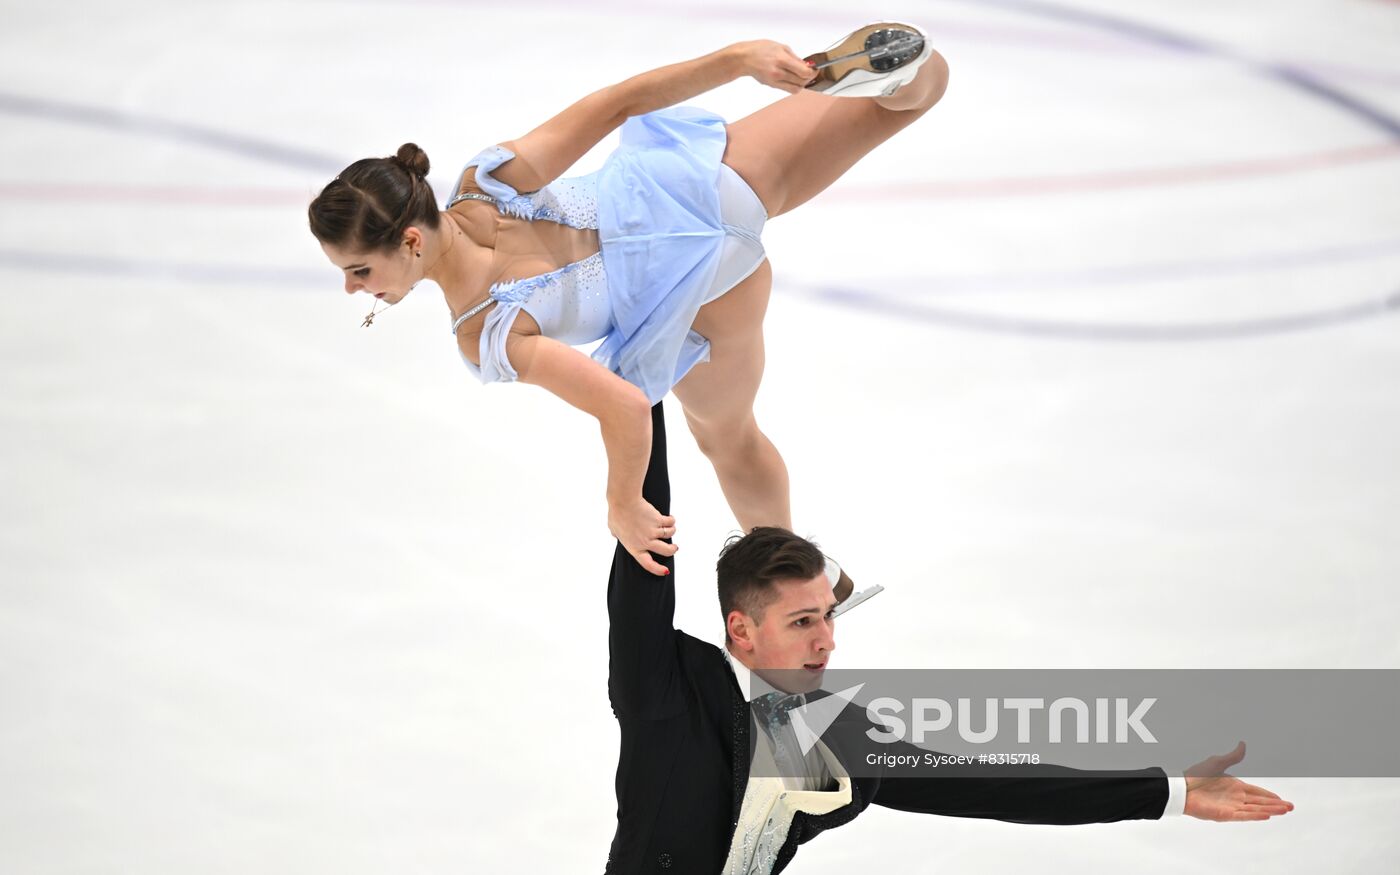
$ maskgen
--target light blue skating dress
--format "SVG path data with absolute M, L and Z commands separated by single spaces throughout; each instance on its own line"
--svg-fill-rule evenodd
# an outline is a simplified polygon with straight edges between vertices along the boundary
M 488 309 L 480 341 L 480 368 L 463 356 L 465 363 L 484 383 L 518 379 L 506 355 L 506 338 L 521 309 L 537 321 L 543 334 L 574 346 L 602 340 L 592 358 L 642 389 L 654 405 L 695 365 L 709 359 L 709 342 L 690 328 L 701 305 L 725 293 L 757 268 L 765 257 L 759 237 L 767 217 L 761 202 L 745 182 L 721 161 L 727 139 L 722 118 L 696 108 L 676 107 L 629 119 L 621 128 L 621 142 L 599 171 L 585 176 L 559 179 L 535 193 L 522 194 L 490 174 L 515 155 L 503 146 L 491 146 L 469 161 L 453 191 L 459 192 L 466 175 L 474 166 L 476 186 L 493 200 L 504 215 L 598 231 L 600 251 L 542 275 L 496 283 L 488 292 L 496 304 Z M 466 316 L 453 320 L 454 336 Z M 464 198 L 455 194 L 448 207 Z

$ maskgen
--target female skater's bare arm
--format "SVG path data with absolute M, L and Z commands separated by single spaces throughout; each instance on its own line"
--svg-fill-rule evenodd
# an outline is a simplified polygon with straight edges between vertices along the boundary
M 762 40 L 738 43 L 696 59 L 651 70 L 588 95 L 521 138 L 502 143 L 517 156 L 492 172 L 496 178 L 523 192 L 535 191 L 559 177 L 579 158 L 629 118 L 676 104 L 748 74 L 761 83 L 794 93 L 814 78 L 811 68 L 788 47 L 772 41 Z
M 677 548 L 659 539 L 674 535 L 675 518 L 662 514 L 642 497 L 642 488 L 652 444 L 651 405 L 641 390 L 578 351 L 558 341 L 538 335 L 511 335 L 507 342 L 507 354 L 521 381 L 542 386 L 572 405 L 598 419 L 608 458 L 608 521 L 611 532 L 647 571 L 659 575 L 667 573 L 647 552 L 673 556 Z

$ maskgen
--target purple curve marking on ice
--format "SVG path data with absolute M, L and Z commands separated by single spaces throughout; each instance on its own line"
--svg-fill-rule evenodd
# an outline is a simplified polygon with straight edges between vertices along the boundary
M 988 40 L 1007 44 L 1062 48 L 1078 52 L 1089 50 L 1125 55 L 1135 52 L 1141 54 L 1141 43 L 1135 44 L 1122 35 L 1110 32 L 1053 32 L 1021 26 L 974 23 L 949 17 L 933 18 L 926 9 L 920 9 L 915 16 L 889 15 L 885 20 L 908 21 L 942 37 L 957 37 Z M 588 12 L 639 15 L 674 18 L 686 21 L 701 19 L 731 21 L 750 21 L 759 18 L 799 23 L 806 26 L 830 26 L 843 33 L 856 26 L 858 17 L 849 12 L 814 9 L 797 9 L 774 6 L 698 3 L 669 3 L 664 5 L 614 0 L 610 2 L 589 4 Z M 574 0 L 513 0 L 512 9 L 548 10 L 553 9 L 573 11 L 583 8 Z M 423 5 L 461 5 L 449 0 L 408 0 Z M 816 46 L 804 47 L 793 46 L 803 55 Z
M 1228 259 L 1104 267 L 1064 272 L 895 278 L 885 281 L 911 290 L 904 300 L 844 287 L 814 286 L 798 293 L 826 300 L 864 305 L 873 300 L 882 301 L 881 307 L 892 312 L 906 307 L 917 314 L 946 313 L 917 302 L 916 295 L 948 293 L 998 291 L 1044 288 L 1082 288 L 1089 285 L 1118 285 L 1178 279 L 1198 279 L 1262 271 L 1340 263 L 1400 254 L 1400 238 L 1298 252 L 1262 253 Z M 204 263 L 167 263 L 108 257 L 31 252 L 0 248 L 0 266 L 75 274 L 100 274 L 213 283 L 278 283 L 325 287 L 335 279 L 327 271 L 280 268 L 257 269 Z M 959 318 L 983 321 L 1016 322 L 999 317 L 959 314 Z M 798 283 L 782 282 L 781 287 L 790 290 L 803 289 Z
M 1080 289 L 1086 286 L 1120 285 L 1189 279 L 1202 279 L 1361 261 L 1382 257 L 1400 255 L 1400 237 L 1354 244 L 1325 247 L 1313 250 L 1258 253 L 1239 257 L 1101 267 L 1055 272 L 1035 272 L 987 275 L 947 275 L 931 277 L 891 277 L 882 281 L 882 285 L 892 285 L 913 290 L 912 294 L 948 294 L 1065 288 Z
M 1013 12 L 1048 19 L 1062 21 L 1098 30 L 1122 35 L 1137 41 L 1159 46 L 1180 52 L 1217 55 L 1224 54 L 1203 41 L 1134 21 L 1092 11 L 1032 0 L 957 0 L 967 5 L 999 8 Z
M 345 163 L 326 155 L 201 126 L 75 103 L 33 98 L 0 91 L 0 113 L 55 121 L 72 123 L 199 145 L 268 163 L 332 173 L 339 171 Z
M 1391 142 L 1298 155 L 1264 158 L 1207 165 L 1169 167 L 1051 176 L 865 184 L 841 184 L 822 194 L 819 204 L 851 200 L 962 199 L 1022 196 L 1044 196 L 1285 175 L 1400 158 L 1400 143 Z M 308 204 L 315 193 L 309 190 L 286 188 L 173 186 L 97 183 L 0 182 L 0 200 L 70 200 L 226 206 L 276 206 Z
M 828 287 L 814 290 L 814 297 L 842 305 L 938 326 L 1044 339 L 1122 342 L 1188 342 L 1254 339 L 1331 327 L 1394 314 L 1400 310 L 1400 290 L 1378 299 L 1366 300 L 1329 309 L 1253 319 L 1190 323 L 1096 323 L 1001 316 L 918 305 L 855 289 Z
M 951 17 L 933 18 L 927 9 L 891 15 L 892 20 L 914 21 L 940 37 L 979 40 L 1007 45 L 1017 45 L 1142 58 L 1144 50 L 1175 54 L 1184 52 L 1223 54 L 1208 45 L 1156 29 L 1081 10 L 1067 10 L 1047 4 L 1012 3 L 1008 11 L 1054 19 L 1093 31 L 1077 33 L 974 23 Z M 659 15 L 687 19 L 751 20 L 759 16 L 809 25 L 851 26 L 852 20 L 850 13 L 773 7 L 703 4 L 669 4 L 663 7 L 637 2 L 596 3 L 587 8 L 601 12 Z M 1321 77 L 1353 80 L 1400 87 L 1400 71 L 1370 69 L 1353 65 L 1320 62 L 1292 63 L 1282 65 Z M 544 9 L 580 9 L 573 0 L 515 0 L 511 8 Z M 421 5 L 462 5 L 454 0 L 404 0 Z M 977 0 L 960 0 L 970 5 L 988 5 Z
M 1205 165 L 1169 167 L 1032 177 L 869 184 L 865 185 L 839 185 L 823 195 L 822 202 L 877 198 L 984 198 L 1052 195 L 1211 182 L 1224 180 L 1285 175 L 1400 158 L 1400 143 L 1389 142 L 1299 155 L 1256 159 Z
M 71 201 L 121 203 L 173 204 L 222 207 L 229 206 L 307 206 L 316 194 L 316 189 L 287 187 L 114 184 L 103 182 L 86 183 L 64 182 L 0 182 L 0 200 Z M 428 183 L 436 189 L 452 183 L 440 178 L 435 186 L 431 176 Z
M 148 185 L 128 184 L 53 182 L 0 182 L 0 199 L 11 200 L 103 202 L 130 204 L 175 204 L 195 206 L 274 206 L 307 205 L 315 196 L 313 191 L 291 188 Z
M 172 263 L 67 253 L 30 252 L 16 249 L 0 249 L 0 266 L 70 274 L 99 275 L 214 283 L 249 284 L 302 284 L 336 288 L 340 281 L 333 269 L 315 271 L 283 268 L 252 268 L 200 263 Z
M 1400 120 L 1381 109 L 1343 92 L 1337 88 L 1324 82 L 1312 73 L 1301 68 L 1284 65 L 1258 64 L 1258 68 L 1263 72 L 1276 78 L 1367 121 L 1390 134 L 1394 138 L 1400 139 Z
M 1066 21 L 1106 31 L 1124 34 L 1141 41 L 1185 52 L 1232 60 L 1247 67 L 1265 78 L 1269 78 L 1328 103 L 1383 131 L 1392 138 L 1400 139 L 1400 120 L 1381 109 L 1332 87 L 1298 66 L 1257 61 L 1231 52 L 1226 49 L 1155 26 L 1107 14 L 1064 6 L 1039 0 L 957 0 L 972 5 L 993 7 L 1058 20 Z
M 1305 71 L 1315 76 L 1333 79 L 1342 79 L 1392 87 L 1400 87 L 1400 71 L 1389 71 L 1364 68 L 1351 65 L 1324 62 L 1291 63 L 1292 68 Z

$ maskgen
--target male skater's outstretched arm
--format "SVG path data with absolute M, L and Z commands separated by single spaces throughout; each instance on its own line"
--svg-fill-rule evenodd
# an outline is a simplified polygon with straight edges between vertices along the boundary
M 675 597 L 673 545 L 657 540 L 647 546 L 668 572 L 664 575 L 651 575 L 619 542 L 614 552 L 608 589 L 609 627 L 609 697 L 621 732 L 616 778 L 617 828 L 609 853 L 608 873 L 629 873 L 674 867 L 674 872 L 717 872 L 721 867 L 731 825 L 730 738 L 697 731 L 698 724 L 716 725 L 715 716 L 699 709 L 695 685 L 708 683 L 712 697 L 722 698 L 728 715 L 730 679 L 724 675 L 723 661 L 717 650 L 673 629 Z M 662 404 L 652 407 L 652 448 L 643 487 L 644 499 L 664 514 L 670 514 L 670 497 Z M 687 652 L 692 663 L 708 646 L 711 669 L 703 678 L 687 670 Z
M 673 576 L 675 547 L 666 539 L 657 538 L 648 547 L 668 573 L 654 576 L 639 565 L 620 542 L 616 545 L 608 588 L 609 630 L 609 696 L 615 714 L 647 719 L 665 718 L 684 706 L 676 680 L 678 666 L 673 621 L 675 600 Z M 664 515 L 670 514 L 670 494 L 662 403 L 652 407 L 652 449 L 643 486 L 643 498 Z

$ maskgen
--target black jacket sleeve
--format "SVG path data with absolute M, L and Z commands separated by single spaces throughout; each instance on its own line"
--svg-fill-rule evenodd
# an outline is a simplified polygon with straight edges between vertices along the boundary
M 1115 771 L 1087 771 L 1052 765 L 974 765 L 943 766 L 922 775 L 883 776 L 872 802 L 877 805 L 910 812 L 994 819 L 1018 823 L 1075 824 L 1161 818 L 1168 799 L 1166 772 L 1158 768 Z M 892 753 L 921 755 L 931 752 L 901 742 Z
M 684 706 L 680 678 L 676 634 L 673 625 L 675 599 L 673 558 L 652 555 L 673 574 L 658 577 L 645 570 L 618 542 L 615 547 L 607 596 L 609 615 L 609 694 L 615 715 L 654 719 L 671 716 Z M 663 409 L 659 401 L 652 409 L 652 450 L 643 486 L 643 497 L 663 514 L 669 514 L 670 496 Z

